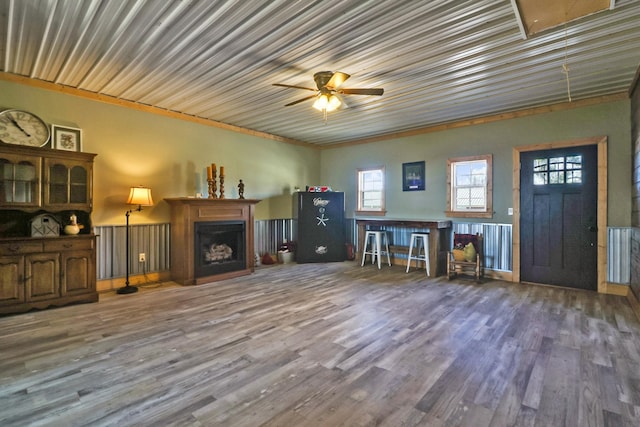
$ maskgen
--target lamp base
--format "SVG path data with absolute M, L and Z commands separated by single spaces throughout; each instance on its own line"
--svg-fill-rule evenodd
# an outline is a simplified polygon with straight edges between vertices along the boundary
M 125 287 L 118 288 L 116 292 L 118 293 L 116 294 L 129 294 L 134 293 L 138 291 L 138 288 L 135 286 L 126 285 Z

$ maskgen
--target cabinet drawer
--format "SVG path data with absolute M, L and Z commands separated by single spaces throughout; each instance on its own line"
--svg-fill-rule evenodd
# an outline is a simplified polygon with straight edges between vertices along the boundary
M 44 242 L 44 248 L 45 252 L 54 252 L 76 250 L 85 250 L 93 248 L 93 239 L 84 239 L 71 238 L 67 239 L 64 239 L 46 242 Z
M 42 242 L 23 242 L 5 243 L 0 243 L 0 255 L 9 255 L 24 254 L 38 252 L 42 252 L 43 248 Z

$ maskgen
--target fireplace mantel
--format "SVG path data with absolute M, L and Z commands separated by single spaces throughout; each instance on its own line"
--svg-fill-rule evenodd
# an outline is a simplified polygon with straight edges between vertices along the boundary
M 183 285 L 195 285 L 238 276 L 251 274 L 255 269 L 254 248 L 254 206 L 261 200 L 249 199 L 209 199 L 187 198 L 165 198 L 171 209 L 171 277 L 173 281 Z M 245 248 L 246 268 L 241 270 L 203 277 L 196 277 L 194 260 L 195 252 L 195 222 L 210 222 L 213 221 L 245 221 Z

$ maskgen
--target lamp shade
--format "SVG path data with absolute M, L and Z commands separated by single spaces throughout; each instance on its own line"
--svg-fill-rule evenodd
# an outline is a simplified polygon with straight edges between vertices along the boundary
M 131 187 L 127 203 L 128 204 L 144 206 L 149 206 L 153 205 L 153 202 L 151 194 L 151 188 L 141 187 Z

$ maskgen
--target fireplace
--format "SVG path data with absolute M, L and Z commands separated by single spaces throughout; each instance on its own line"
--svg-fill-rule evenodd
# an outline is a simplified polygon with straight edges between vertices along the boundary
M 195 246 L 194 251 L 195 255 L 194 259 L 195 277 L 203 277 L 246 269 L 246 257 L 244 245 L 245 237 L 245 221 L 214 221 L 212 222 L 195 222 L 194 238 Z
M 250 274 L 255 270 L 254 245 L 254 209 L 259 200 L 243 199 L 209 199 L 187 198 L 166 198 L 171 210 L 171 279 L 181 285 L 197 285 L 234 277 Z

